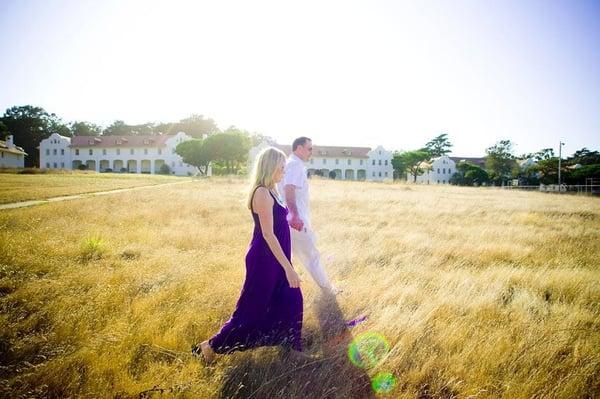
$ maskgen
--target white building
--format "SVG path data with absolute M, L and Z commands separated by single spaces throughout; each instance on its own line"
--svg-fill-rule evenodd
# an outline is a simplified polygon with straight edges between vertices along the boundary
M 199 172 L 196 167 L 184 163 L 181 157 L 175 153 L 175 147 L 180 143 L 193 138 L 182 132 L 172 135 L 161 135 L 145 136 L 141 135 L 119 136 L 85 136 L 65 137 L 55 133 L 40 142 L 40 168 L 51 169 L 79 169 L 85 165 L 85 169 L 101 172 L 143 173 L 158 174 L 162 165 L 168 165 L 171 174 L 178 175 L 194 175 Z M 208 175 L 212 171 L 209 166 Z
M 9 135 L 5 141 L 0 141 L 0 168 L 24 168 L 24 157 L 27 155 L 24 150 L 20 147 L 15 145 L 13 141 L 13 136 Z
M 344 180 L 359 180 L 380 181 L 393 179 L 393 169 L 391 161 L 393 156 L 392 151 L 386 151 L 383 147 L 379 146 L 373 150 L 367 147 L 318 146 L 313 144 L 313 150 L 311 159 L 306 163 L 308 175 L 321 175 L 329 178 L 330 171 L 335 173 L 335 179 Z M 289 156 L 292 151 L 291 145 L 287 145 L 271 144 L 267 142 L 262 143 L 250 149 L 248 163 L 250 169 L 254 159 L 261 150 L 269 146 L 273 146 L 280 149 Z
M 416 177 L 416 184 L 448 184 L 450 179 L 455 172 L 456 174 L 456 162 L 446 155 L 434 159 L 430 162 L 423 162 L 420 166 L 426 172 Z M 414 178 L 410 173 L 407 173 L 407 182 L 413 182 Z

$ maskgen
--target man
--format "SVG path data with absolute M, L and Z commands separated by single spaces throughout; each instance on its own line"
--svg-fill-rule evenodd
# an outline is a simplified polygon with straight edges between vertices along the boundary
M 310 221 L 308 181 L 306 168 L 304 163 L 308 161 L 312 154 L 312 140 L 306 137 L 300 137 L 293 141 L 292 153 L 287 160 L 284 177 L 279 187 L 289 211 L 288 216 L 288 222 L 291 228 L 292 252 L 295 258 L 301 262 L 321 289 L 335 293 L 341 292 L 330 283 L 320 261 L 320 254 L 316 246 L 316 237 L 311 227 Z

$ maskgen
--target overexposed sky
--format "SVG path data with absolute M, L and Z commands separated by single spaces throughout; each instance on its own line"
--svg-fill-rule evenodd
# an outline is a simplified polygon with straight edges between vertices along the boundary
M 231 125 L 269 135 L 283 144 L 302 134 L 311 137 L 316 144 L 376 147 L 379 143 L 392 150 L 417 149 L 439 133 L 448 133 L 454 145 L 453 155 L 480 156 L 500 138 L 515 141 L 517 154 L 558 146 L 559 139 L 567 142 L 563 150 L 568 155 L 584 146 L 600 151 L 600 3 L 592 1 L 347 1 L 115 1 L 31 1 L 5 0 L 0 3 L 0 112 L 12 105 L 36 104 L 68 121 L 85 120 L 106 126 L 118 118 L 131 124 L 178 120 L 194 113 L 213 118 L 222 129 Z

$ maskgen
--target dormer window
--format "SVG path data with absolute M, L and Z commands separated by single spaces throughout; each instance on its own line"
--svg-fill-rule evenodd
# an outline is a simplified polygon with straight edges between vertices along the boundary
M 94 140 L 89 140 L 89 144 L 92 145 L 94 145 L 95 141 L 94 143 Z
M 149 140 L 145 139 L 143 142 L 144 145 L 148 145 L 149 144 Z

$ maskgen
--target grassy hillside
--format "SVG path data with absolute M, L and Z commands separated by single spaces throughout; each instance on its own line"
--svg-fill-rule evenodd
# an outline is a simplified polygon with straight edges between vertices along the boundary
M 252 228 L 250 213 L 241 203 L 244 181 L 213 178 L 192 184 L 175 185 L 81 200 L 0 212 L 0 397 L 37 396 L 148 397 L 248 397 L 258 398 L 445 397 L 600 397 L 600 287 L 600 202 L 595 198 L 470 188 L 411 186 L 353 182 L 311 181 L 313 223 L 328 271 L 346 291 L 334 299 L 322 297 L 302 269 L 305 304 L 304 328 L 305 348 L 317 358 L 309 363 L 290 363 L 273 347 L 222 357 L 214 366 L 204 367 L 188 355 L 190 345 L 214 334 L 234 308 L 244 276 L 244 258 Z M 389 343 L 389 351 L 374 367 L 362 369 L 354 365 L 347 356 L 349 342 L 364 332 L 377 333 Z M 374 394 L 370 380 L 380 372 L 391 373 L 397 381 L 390 394 Z M 341 324 L 364 313 L 369 319 L 346 332 Z
M 112 190 L 133 187 L 179 181 L 191 178 L 160 175 L 126 174 L 83 172 L 73 171 L 62 173 L 28 174 L 0 173 L 0 204 L 70 195 Z

